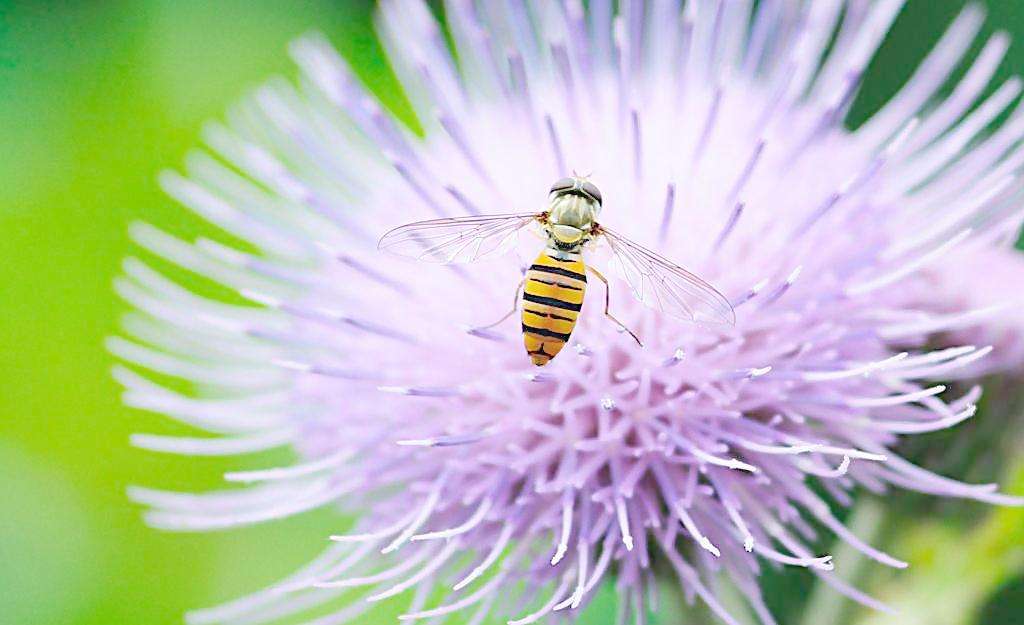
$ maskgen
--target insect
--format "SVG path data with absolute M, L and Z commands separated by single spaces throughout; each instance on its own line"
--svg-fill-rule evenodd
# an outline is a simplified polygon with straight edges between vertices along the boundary
M 598 188 L 586 178 L 575 176 L 560 179 L 551 186 L 547 208 L 542 212 L 435 219 L 410 223 L 387 232 L 379 241 L 378 249 L 423 261 L 445 264 L 470 262 L 503 254 L 514 247 L 518 232 L 532 224 L 539 224 L 547 238 L 546 244 L 517 287 L 512 310 L 495 323 L 478 329 L 493 327 L 513 315 L 521 304 L 522 329 L 526 350 L 533 364 L 542 367 L 558 354 L 570 337 L 582 307 L 589 273 L 605 284 L 605 316 L 642 344 L 636 334 L 613 316 L 609 310 L 610 296 L 608 280 L 598 270 L 583 261 L 583 252 L 599 239 L 606 241 L 637 299 L 654 309 L 683 320 L 727 324 L 735 323 L 734 311 L 726 298 L 708 283 L 662 256 L 631 241 L 596 222 L 604 201 Z

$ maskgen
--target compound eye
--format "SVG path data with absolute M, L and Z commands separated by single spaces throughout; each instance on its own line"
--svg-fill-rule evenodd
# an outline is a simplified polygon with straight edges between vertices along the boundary
M 602 196 L 600 192 L 597 187 L 593 184 L 589 182 L 583 182 L 581 186 L 583 191 L 590 196 L 600 204 L 602 204 Z
M 559 180 L 552 186 L 550 192 L 553 193 L 572 189 L 575 185 L 575 180 L 567 177 Z

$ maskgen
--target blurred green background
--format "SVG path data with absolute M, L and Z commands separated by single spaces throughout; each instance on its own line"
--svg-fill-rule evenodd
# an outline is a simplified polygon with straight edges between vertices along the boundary
M 187 235 L 205 228 L 160 193 L 154 179 L 159 169 L 177 166 L 197 141 L 203 121 L 218 116 L 234 101 L 272 74 L 296 75 L 285 52 L 288 41 L 311 29 L 321 30 L 355 64 L 360 75 L 391 102 L 397 100 L 369 23 L 373 5 L 369 0 L 275 2 L 152 0 L 144 1 L 0 3 L 0 320 L 0 350 L 5 368 L 0 389 L 0 624 L 60 624 L 179 623 L 185 610 L 218 602 L 271 582 L 307 560 L 343 522 L 327 510 L 270 526 L 203 535 L 169 534 L 147 529 L 125 497 L 125 487 L 134 483 L 182 490 L 217 486 L 223 470 L 268 464 L 268 457 L 237 459 L 181 459 L 131 449 L 127 436 L 136 431 L 168 431 L 169 425 L 157 416 L 123 408 L 109 373 L 113 360 L 102 348 L 125 308 L 112 294 L 111 282 L 123 257 L 134 252 L 125 233 L 131 219 L 147 219 Z M 876 108 L 904 79 L 964 3 L 952 0 L 911 0 L 874 64 L 851 118 L 855 122 Z M 1024 623 L 1024 592 L 1012 569 L 990 586 L 1001 589 L 986 624 Z M 988 32 L 999 26 L 1024 41 L 1024 8 L 1020 0 L 989 0 Z M 1016 44 L 1001 70 L 1001 78 L 1024 69 L 1024 45 Z M 1019 549 L 1019 515 L 995 519 L 1009 527 L 1009 549 Z M 912 557 L 915 545 L 899 543 L 892 547 L 898 556 Z M 609 622 L 606 614 L 596 613 L 592 622 Z

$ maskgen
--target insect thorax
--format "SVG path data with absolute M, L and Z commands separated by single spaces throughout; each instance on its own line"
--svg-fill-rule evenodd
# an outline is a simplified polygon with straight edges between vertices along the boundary
M 588 240 L 599 210 L 599 205 L 591 200 L 582 196 L 570 194 L 553 195 L 549 205 L 547 229 L 551 245 L 559 250 L 573 251 Z

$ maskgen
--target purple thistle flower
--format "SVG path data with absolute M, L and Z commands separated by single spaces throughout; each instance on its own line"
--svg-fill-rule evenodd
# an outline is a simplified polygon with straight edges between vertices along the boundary
M 1022 90 L 1016 78 L 978 102 L 1007 46 L 1005 35 L 994 35 L 948 99 L 936 94 L 977 36 L 982 11 L 968 6 L 901 92 L 855 132 L 841 125 L 868 62 L 902 4 L 897 1 L 830 3 L 736 2 L 626 2 L 615 17 L 609 0 L 511 3 L 452 0 L 445 7 L 458 61 L 453 60 L 439 26 L 419 2 L 383 2 L 379 31 L 425 133 L 416 136 L 385 113 L 322 39 L 307 36 L 292 47 L 303 74 L 298 87 L 271 82 L 204 134 L 212 152 L 191 155 L 185 176 L 167 172 L 160 181 L 172 196 L 247 245 L 181 240 L 148 225 L 134 225 L 132 235 L 146 250 L 247 297 L 247 306 L 206 298 L 179 287 L 139 260 L 128 259 L 118 292 L 138 309 L 109 348 L 127 362 L 195 384 L 196 394 L 180 394 L 123 367 L 115 371 L 130 405 L 164 414 L 217 436 L 196 438 L 138 435 L 137 446 L 182 455 L 228 455 L 288 446 L 303 458 L 292 466 L 227 474 L 234 488 L 199 495 L 133 488 L 152 526 L 175 530 L 212 530 L 272 520 L 333 504 L 358 512 L 360 521 L 308 567 L 271 589 L 189 616 L 192 624 L 270 621 L 332 601 L 341 608 L 322 623 L 350 621 L 375 601 L 405 595 L 407 621 L 457 615 L 475 624 L 496 613 L 514 624 L 576 614 L 602 582 L 614 577 L 623 617 L 644 623 L 657 560 L 726 623 L 735 623 L 711 588 L 722 571 L 736 584 L 764 623 L 774 623 L 758 591 L 758 570 L 766 564 L 800 565 L 862 604 L 885 607 L 832 575 L 832 562 L 807 546 L 823 528 L 886 566 L 905 564 L 857 539 L 832 514 L 858 487 L 881 494 L 891 486 L 944 496 L 1018 505 L 1020 500 L 930 473 L 893 455 L 899 436 L 949 428 L 974 415 L 979 388 L 955 396 L 941 383 L 1021 366 L 1023 328 L 1005 285 L 1023 283 L 1024 267 L 1009 251 L 1021 220 L 1024 115 L 1017 113 L 990 135 L 984 131 Z M 709 279 L 733 302 L 736 328 L 712 328 L 671 320 L 636 303 L 622 280 L 612 282 L 612 311 L 644 339 L 643 349 L 600 315 L 600 288 L 587 302 L 571 346 L 543 370 L 529 364 L 514 323 L 474 331 L 505 313 L 521 271 L 513 258 L 465 266 L 420 266 L 380 254 L 374 244 L 388 228 L 419 219 L 542 209 L 551 182 L 573 171 L 588 172 L 604 193 L 602 221 Z M 450 588 L 439 604 L 430 600 L 437 587 Z

